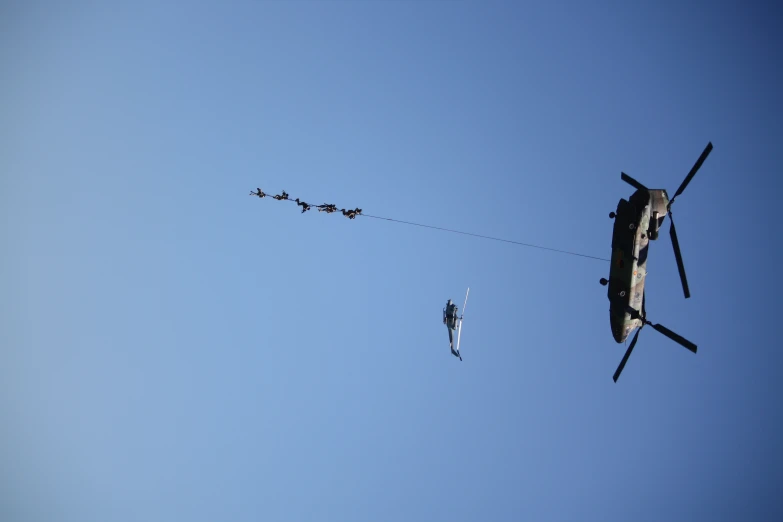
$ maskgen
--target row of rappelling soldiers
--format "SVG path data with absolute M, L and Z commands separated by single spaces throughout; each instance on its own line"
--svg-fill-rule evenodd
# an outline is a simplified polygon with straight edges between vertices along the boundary
M 282 200 L 295 201 L 298 205 L 302 207 L 302 214 L 312 207 L 308 203 L 301 201 L 297 197 L 295 200 L 291 200 L 286 192 L 283 190 L 281 195 L 270 196 L 274 199 L 279 201 Z M 336 205 L 330 204 L 316 205 L 319 212 L 323 212 L 330 213 L 338 211 Z M 363 209 L 357 208 L 353 210 L 339 209 L 342 213 L 342 214 L 350 219 L 355 219 L 356 215 L 361 214 L 362 210 Z M 257 192 L 250 192 L 251 197 L 254 195 L 260 198 L 268 196 L 269 195 L 265 193 L 259 188 L 257 188 Z

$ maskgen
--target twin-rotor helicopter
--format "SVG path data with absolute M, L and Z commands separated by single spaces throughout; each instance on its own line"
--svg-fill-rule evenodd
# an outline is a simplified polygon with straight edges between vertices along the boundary
M 616 382 L 627 362 L 643 327 L 648 325 L 693 352 L 697 352 L 696 345 L 661 325 L 653 323 L 647 319 L 644 294 L 649 241 L 658 239 L 659 230 L 666 216 L 670 219 L 669 231 L 685 298 L 689 298 L 690 294 L 679 244 L 671 210 L 674 201 L 684 191 L 711 151 L 713 146 L 710 141 L 671 199 L 664 189 L 649 189 L 623 172 L 620 178 L 637 189 L 628 200 L 620 199 L 616 211 L 610 213 L 610 218 L 614 219 L 609 279 L 601 278 L 601 285 L 608 285 L 608 298 L 610 302 L 610 321 L 613 337 L 617 343 L 623 343 L 634 329 L 638 329 L 612 378 Z

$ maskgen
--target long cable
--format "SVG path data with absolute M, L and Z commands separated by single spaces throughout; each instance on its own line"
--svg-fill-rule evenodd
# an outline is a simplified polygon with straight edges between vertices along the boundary
M 527 247 L 556 252 L 576 256 L 593 259 L 606 262 L 610 261 L 609 259 L 597 257 L 579 253 L 551 248 L 527 243 L 478 234 L 451 229 L 429 225 L 399 220 L 391 218 L 381 217 L 362 213 L 357 215 L 381 220 L 385 220 L 403 224 L 439 230 L 459 234 L 477 237 L 496 241 L 509 243 Z
M 526 247 L 550 251 L 575 256 L 597 260 L 609 263 L 609 259 L 563 250 L 526 243 L 484 235 L 429 225 L 399 220 L 391 218 L 370 215 L 362 213 L 358 208 L 358 212 L 354 216 L 360 216 L 389 221 L 404 224 L 454 233 L 464 235 L 482 238 L 495 241 L 504 242 Z M 303 204 L 291 199 L 284 193 L 285 197 L 279 200 L 297 202 L 298 206 Z M 260 191 L 262 197 L 269 196 Z M 250 195 L 254 195 L 258 196 L 260 194 L 251 192 Z M 276 196 L 272 199 L 277 199 L 281 196 Z M 306 208 L 312 208 L 311 205 Z

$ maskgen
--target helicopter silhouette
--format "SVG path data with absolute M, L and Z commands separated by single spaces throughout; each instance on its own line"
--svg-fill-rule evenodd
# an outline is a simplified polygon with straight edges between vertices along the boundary
M 612 379 L 616 382 L 637 342 L 638 336 L 644 326 L 648 325 L 693 352 L 697 352 L 696 345 L 661 325 L 652 323 L 646 317 L 644 289 L 647 272 L 646 268 L 650 240 L 657 240 L 660 228 L 666 216 L 670 218 L 670 235 L 685 298 L 689 298 L 690 294 L 671 208 L 677 196 L 681 195 L 714 147 L 710 141 L 671 199 L 665 189 L 649 189 L 622 171 L 621 179 L 637 189 L 628 200 L 620 199 L 616 211 L 608 214 L 614 221 L 609 279 L 601 278 L 601 284 L 608 287 L 607 295 L 610 302 L 610 321 L 613 337 L 617 343 L 623 343 L 634 329 L 638 329 Z
M 443 310 L 443 322 L 447 327 L 449 338 L 451 353 L 462 361 L 462 358 L 459 350 L 461 334 L 462 323 L 469 292 L 469 288 L 468 287 L 466 294 L 465 302 L 462 315 L 457 318 L 458 306 L 450 299 L 448 300 L 446 306 Z M 457 343 L 456 350 L 454 347 L 453 336 L 453 331 L 457 331 Z

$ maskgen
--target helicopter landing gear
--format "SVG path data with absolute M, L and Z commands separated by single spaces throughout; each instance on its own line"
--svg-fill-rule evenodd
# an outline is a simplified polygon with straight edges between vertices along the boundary
M 615 212 L 610 212 L 609 215 L 610 219 L 614 219 L 616 216 Z
M 629 230 L 634 230 L 636 227 L 637 226 L 633 223 L 629 224 Z
M 604 278 L 602 278 L 600 279 L 600 283 L 602 286 L 606 286 L 608 284 L 608 280 Z

